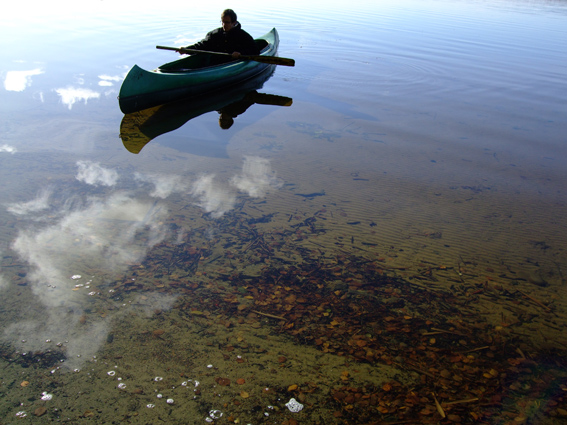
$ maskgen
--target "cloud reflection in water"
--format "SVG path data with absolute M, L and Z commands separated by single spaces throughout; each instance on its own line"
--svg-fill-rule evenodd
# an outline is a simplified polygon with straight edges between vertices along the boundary
M 114 82 L 118 82 L 124 79 L 123 78 L 123 77 L 118 76 L 100 75 L 99 76 L 100 80 L 98 84 L 100 86 L 106 87 L 110 87 L 114 85 Z
M 119 176 L 116 171 L 101 167 L 100 164 L 89 161 L 77 161 L 78 173 L 76 177 L 79 181 L 83 181 L 87 184 L 98 186 L 98 185 L 109 186 L 115 186 Z
M 38 68 L 33 70 L 21 71 L 9 71 L 6 73 L 6 77 L 4 81 L 4 88 L 8 91 L 14 91 L 19 92 L 24 91 L 27 87 L 31 86 L 32 81 L 31 77 L 45 73 L 42 69 Z
M 241 175 L 234 176 L 230 182 L 241 191 L 248 194 L 248 196 L 256 198 L 265 196 L 272 189 L 278 189 L 282 186 L 282 182 L 277 179 L 276 175 L 272 172 L 269 160 L 261 157 L 245 156 Z
M 13 154 L 17 152 L 16 148 L 6 144 L 4 144 L 0 146 L 0 152 L 5 152 Z
M 9 205 L 6 209 L 11 213 L 17 215 L 24 215 L 28 214 L 32 212 L 36 212 L 44 210 L 49 208 L 49 197 L 51 196 L 52 190 L 49 188 L 43 188 L 40 192 L 36 198 L 28 202 L 16 203 Z
M 130 193 L 119 191 L 113 187 L 119 177 L 118 173 L 90 161 L 78 161 L 76 178 L 83 183 L 108 186 L 110 193 L 104 197 L 90 197 L 81 202 L 68 202 L 68 211 L 62 211 L 59 219 L 51 218 L 50 224 L 39 229 L 29 228 L 20 231 L 11 246 L 28 265 L 30 270 L 26 278 L 32 293 L 40 304 L 40 308 L 26 314 L 26 306 L 22 310 L 22 319 L 6 327 L 2 339 L 19 349 L 31 351 L 45 350 L 45 340 L 66 341 L 67 367 L 76 368 L 97 353 L 115 322 L 134 307 L 117 303 L 117 308 L 105 318 L 90 315 L 87 324 L 80 324 L 80 318 L 84 312 L 101 302 L 114 303 L 112 296 L 100 293 L 99 285 L 114 275 L 122 276 L 130 264 L 141 262 L 153 246 L 168 237 L 176 238 L 180 235 L 171 235 L 165 227 L 168 212 L 164 203 L 158 200 L 139 200 Z M 227 183 L 215 182 L 214 175 L 203 175 L 191 184 L 178 176 L 166 176 L 158 174 L 136 175 L 134 179 L 140 183 L 150 183 L 154 186 L 149 195 L 162 199 L 173 193 L 193 195 L 192 203 L 197 203 L 214 217 L 219 217 L 234 206 L 237 193 L 234 188 L 255 197 L 262 196 L 279 185 L 272 171 L 268 160 L 257 157 L 245 157 L 242 171 Z M 45 189 L 35 200 L 10 206 L 10 212 L 20 215 L 41 215 L 43 210 L 39 207 L 48 204 L 50 190 Z M 157 308 L 165 310 L 171 307 L 176 296 L 146 293 L 140 300 L 142 311 L 150 315 Z M 85 275 L 90 272 L 101 276 L 83 276 L 80 281 L 70 277 L 78 273 Z M 90 284 L 92 289 L 76 288 L 78 282 Z M 5 284 L 0 276 L 0 288 Z M 88 291 L 97 294 L 89 296 Z
M 81 88 L 68 87 L 66 88 L 60 88 L 55 90 L 57 94 L 61 97 L 61 101 L 71 110 L 74 104 L 79 101 L 84 100 L 85 105 L 89 99 L 94 99 L 100 97 L 100 93 L 93 91 L 89 89 Z
M 205 212 L 210 213 L 212 217 L 216 218 L 220 217 L 233 208 L 236 201 L 236 195 L 231 192 L 230 188 L 214 181 L 215 176 L 211 174 L 212 175 L 202 175 L 197 181 L 192 184 L 191 193 L 197 199 L 196 204 L 200 206 Z
M 34 323 L 26 321 L 12 325 L 6 332 L 6 336 L 25 335 L 27 341 L 24 349 L 38 349 L 32 342 L 42 343 L 46 338 L 68 340 L 68 353 L 76 352 L 88 356 L 94 355 L 104 341 L 109 322 L 101 319 L 90 324 L 91 328 L 87 330 L 83 324 L 79 333 L 77 326 L 85 308 L 92 302 L 85 290 L 75 291 L 76 281 L 69 278 L 79 270 L 103 270 L 113 273 L 125 270 L 128 264 L 140 261 L 151 247 L 163 239 L 166 233 L 161 223 L 166 214 L 165 209 L 154 208 L 152 202 L 142 202 L 122 193 L 115 193 L 105 200 L 94 199 L 86 206 L 75 211 L 69 211 L 60 221 L 40 230 L 22 230 L 11 246 L 32 268 L 27 277 L 32 290 L 45 309 L 45 320 Z M 147 242 L 139 241 L 141 232 L 149 238 Z M 81 336 L 85 333 L 92 335 L 85 339 Z
M 186 192 L 190 185 L 180 176 L 174 176 L 158 174 L 144 174 L 136 172 L 134 176 L 137 181 L 149 183 L 153 185 L 154 189 L 150 192 L 150 196 L 157 198 L 164 199 L 176 192 Z
M 271 170 L 271 166 L 268 159 L 254 156 L 245 156 L 241 173 L 232 177 L 228 186 L 224 186 L 214 181 L 215 175 L 203 175 L 192 185 L 191 194 L 197 198 L 197 204 L 215 218 L 219 218 L 234 207 L 236 200 L 236 194 L 232 188 L 235 188 L 253 198 L 263 197 L 273 189 L 280 188 L 282 184 Z
M 5 279 L 3 275 L 0 274 L 0 291 L 4 289 L 8 284 L 7 280 Z M 3 254 L 0 250 L 0 257 Z

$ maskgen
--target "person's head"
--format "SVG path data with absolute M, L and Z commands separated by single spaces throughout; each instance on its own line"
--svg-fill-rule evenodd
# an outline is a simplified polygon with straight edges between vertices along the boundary
M 233 28 L 237 21 L 237 16 L 235 12 L 231 9 L 227 9 L 222 12 L 221 17 L 222 26 L 224 31 L 228 31 Z
M 228 113 L 221 112 L 219 118 L 219 125 L 221 129 L 226 130 L 230 128 L 234 123 L 234 121 L 233 117 L 227 114 Z

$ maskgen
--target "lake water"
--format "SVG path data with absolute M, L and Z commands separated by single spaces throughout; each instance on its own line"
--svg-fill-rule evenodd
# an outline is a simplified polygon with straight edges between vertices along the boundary
M 218 25 L 224 4 L 214 1 L 200 6 L 168 0 L 141 6 L 139 2 L 71 1 L 14 4 L 0 16 L 0 175 L 0 254 L 0 411 L 6 422 L 120 423 L 167 424 L 232 423 L 250 424 L 487 423 L 554 423 L 567 417 L 566 327 L 567 225 L 567 2 L 556 0 L 365 1 L 354 4 L 290 1 L 281 6 L 242 0 L 232 4 L 245 30 L 258 37 L 276 26 L 280 36 L 279 56 L 296 59 L 296 67 L 279 67 L 257 92 L 293 102 L 251 105 L 228 130 L 220 129 L 216 110 L 191 118 L 190 104 L 168 108 L 152 118 L 167 129 L 134 146 L 126 131 L 148 116 L 121 114 L 116 98 L 123 78 L 134 63 L 149 70 L 178 57 L 174 52 L 155 50 L 156 45 L 188 45 Z

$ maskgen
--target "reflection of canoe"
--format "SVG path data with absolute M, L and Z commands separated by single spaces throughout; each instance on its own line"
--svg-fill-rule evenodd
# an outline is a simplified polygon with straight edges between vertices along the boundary
M 123 117 L 120 128 L 120 136 L 126 149 L 135 154 L 139 153 L 143 147 L 153 139 L 161 135 L 179 128 L 193 118 L 212 111 L 228 111 L 234 116 L 244 112 L 252 103 L 285 106 L 291 105 L 292 99 L 287 97 L 257 93 L 256 90 L 260 89 L 273 73 L 273 64 L 257 76 L 238 85 L 209 94 L 196 97 L 192 97 L 127 114 Z
M 220 56 L 205 54 L 196 54 L 165 64 L 153 71 L 146 71 L 135 64 L 126 76 L 119 93 L 119 105 L 123 113 L 128 113 L 173 101 L 189 96 L 193 96 L 213 91 L 239 83 L 260 73 L 272 65 L 250 60 L 233 61 L 212 65 Z M 275 28 L 268 33 L 255 40 L 261 49 L 261 56 L 276 56 L 279 40 L 278 34 Z

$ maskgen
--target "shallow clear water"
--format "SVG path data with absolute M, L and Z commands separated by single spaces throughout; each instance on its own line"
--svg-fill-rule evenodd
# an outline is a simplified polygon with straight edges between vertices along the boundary
M 312 423 L 355 423 L 441 420 L 440 408 L 453 422 L 550 422 L 567 412 L 565 357 L 566 180 L 567 6 L 563 1 L 414 1 L 343 4 L 287 2 L 284 7 L 249 1 L 233 5 L 244 28 L 256 37 L 277 26 L 281 39 L 279 55 L 296 59 L 296 67 L 279 67 L 257 92 L 293 100 L 293 104 L 252 104 L 227 131 L 220 129 L 216 110 L 191 118 L 182 106 L 163 110 L 152 118 L 171 130 L 132 148 L 123 130 L 142 116 L 123 116 L 116 99 L 124 75 L 134 63 L 149 70 L 176 58 L 176 53 L 156 50 L 155 45 L 187 45 L 218 25 L 223 4 L 212 2 L 197 8 L 173 1 L 142 7 L 134 3 L 58 2 L 39 5 L 18 4 L 0 17 L 0 174 L 0 221 L 1 413 L 10 420 L 23 413 L 36 421 L 166 423 Z M 306 406 L 297 414 L 285 406 L 292 396 Z

